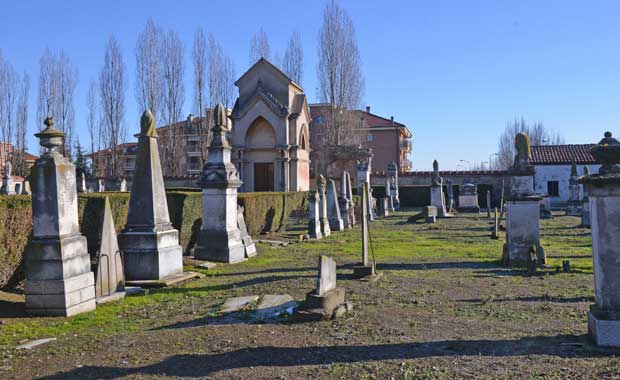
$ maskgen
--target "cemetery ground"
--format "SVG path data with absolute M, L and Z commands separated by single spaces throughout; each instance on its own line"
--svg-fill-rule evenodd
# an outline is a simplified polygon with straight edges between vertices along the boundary
M 542 221 L 542 243 L 549 258 L 549 268 L 530 278 L 524 270 L 503 268 L 500 263 L 504 233 L 499 240 L 490 240 L 491 224 L 485 213 L 438 220 L 437 224 L 405 224 L 405 220 L 419 210 L 407 210 L 370 224 L 372 245 L 382 279 L 372 282 L 351 279 L 352 265 L 359 260 L 361 248 L 359 227 L 317 241 L 295 242 L 286 246 L 258 243 L 259 255 L 243 263 L 202 271 L 208 276 L 176 287 L 156 290 L 98 307 L 96 311 L 71 318 L 27 318 L 23 313 L 20 294 L 3 293 L 0 308 L 0 378 L 5 379 L 347 379 L 620 379 L 620 350 L 597 348 L 587 338 L 586 311 L 594 299 L 590 231 L 578 228 L 579 218 L 563 216 Z M 331 255 L 338 264 L 338 286 L 344 287 L 355 309 L 338 320 L 298 324 L 285 319 L 277 322 L 256 320 L 250 312 L 221 316 L 216 309 L 230 296 L 289 294 L 300 303 L 316 285 L 318 255 Z M 23 340 L 54 337 L 58 339 L 29 350 L 15 350 Z M 301 224 L 284 233 L 272 235 L 267 239 L 294 240 L 308 228 Z M 568 259 L 573 270 L 569 274 L 555 269 Z

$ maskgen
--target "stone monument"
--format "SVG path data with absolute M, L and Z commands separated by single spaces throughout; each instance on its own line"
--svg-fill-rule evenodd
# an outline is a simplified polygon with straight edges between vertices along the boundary
M 509 173 L 512 177 L 510 196 L 506 199 L 506 241 L 504 245 L 503 262 L 507 265 L 526 265 L 530 259 L 530 251 L 533 246 L 538 256 L 537 265 L 542 265 L 546 263 L 545 253 L 540 243 L 540 224 L 539 213 L 541 197 L 534 193 L 533 181 L 535 172 L 534 166 L 531 165 L 531 147 L 528 135 L 524 133 L 518 133 L 515 138 L 516 155 L 513 166 L 509 169 Z
M 83 193 L 87 192 L 86 181 L 84 172 L 81 172 L 79 176 L 79 178 L 77 186 L 77 191 L 81 193 Z
M 397 164 L 392 160 L 388 165 L 387 172 L 391 179 L 391 190 L 390 194 L 393 204 L 393 209 L 390 209 L 390 211 L 399 210 L 400 208 L 399 193 L 399 169 Z
M 448 213 L 452 213 L 454 210 L 454 190 L 452 181 L 450 179 L 446 180 L 447 196 L 448 199 L 447 210 Z
M 468 183 L 461 186 L 461 191 L 459 195 L 459 206 L 457 211 L 463 213 L 479 213 L 480 209 L 478 199 L 477 186 L 474 184 Z
M 100 192 L 105 192 L 105 183 L 103 179 L 98 179 L 98 183 L 97 181 L 98 186 L 97 191 Z
M 436 207 L 438 211 L 438 217 L 442 218 L 447 216 L 445 201 L 443 190 L 443 178 L 439 174 L 439 164 L 437 160 L 434 160 L 433 165 L 433 174 L 431 186 L 431 201 L 430 205 Z
M 12 164 L 8 159 L 4 166 L 2 181 L 2 186 L 0 189 L 0 194 L 11 195 L 15 195 L 14 184 L 12 178 Z
M 361 195 L 362 184 L 365 183 L 367 184 L 366 192 L 367 212 L 368 219 L 372 221 L 375 220 L 372 202 L 372 190 L 370 186 L 370 179 L 371 163 L 370 159 L 367 161 L 362 162 L 358 161 L 356 166 L 357 172 L 357 183 L 358 195 L 362 196 Z
M 354 277 L 359 278 L 376 275 L 376 267 L 374 259 L 371 261 L 368 255 L 368 239 L 369 235 L 368 226 L 368 203 L 366 198 L 368 193 L 366 189 L 368 185 L 366 182 L 362 182 L 361 187 L 362 191 L 361 192 L 362 196 L 361 203 L 360 220 L 362 235 L 362 262 L 354 266 Z
M 338 198 L 338 204 L 340 213 L 343 223 L 343 228 L 351 228 L 352 224 L 350 218 L 349 208 L 352 207 L 352 202 L 348 199 L 347 192 L 348 172 L 344 171 L 341 177 L 340 190 L 340 194 Z
M 120 182 L 119 189 L 120 192 L 127 192 L 127 183 L 125 178 L 122 178 Z
M 202 195 L 202 226 L 194 252 L 197 259 L 234 263 L 246 260 L 244 246 L 241 239 L 241 232 L 238 227 L 237 216 L 237 191 L 241 184 L 236 168 L 231 162 L 231 146 L 226 136 L 227 130 L 227 117 L 223 104 L 218 104 L 215 109 L 214 116 L 214 126 L 211 130 L 213 137 L 208 150 L 208 159 L 203 169 L 198 184 L 203 190 Z
M 580 195 L 580 185 L 578 180 L 579 178 L 577 171 L 576 161 L 572 161 L 570 180 L 569 178 L 569 198 L 566 210 L 566 215 L 573 216 L 580 216 L 581 212 L 582 202 Z
M 389 177 L 386 179 L 385 190 L 385 198 L 387 199 L 388 207 L 387 211 L 394 211 L 394 202 L 392 194 L 392 179 L 393 178 Z M 379 204 L 379 207 L 381 207 L 381 204 Z M 381 214 L 381 211 L 379 211 L 379 214 Z
M 326 187 L 326 180 L 323 175 L 319 175 L 317 179 L 317 190 L 319 205 L 319 219 L 322 236 L 325 237 L 329 236 L 331 233 L 329 221 L 328 216 L 327 206 Z
M 589 198 L 588 193 L 584 186 L 584 194 L 582 202 L 581 225 L 581 227 L 586 228 L 591 228 L 591 214 Z M 584 176 L 586 177 L 590 175 L 588 166 L 584 166 Z
M 98 236 L 98 241 L 97 262 L 95 284 L 95 292 L 97 303 L 102 303 L 119 299 L 125 296 L 124 270 L 122 256 L 120 252 L 108 197 L 106 196 L 103 216 Z
M 592 148 L 591 152 L 597 162 L 601 164 L 598 174 L 594 174 L 583 177 L 579 181 L 584 185 L 590 199 L 591 217 L 595 304 L 591 305 L 588 315 L 588 330 L 595 343 L 600 346 L 620 347 L 620 259 L 620 224 L 616 216 L 620 213 L 620 142 L 614 138 L 610 132 L 606 132 L 604 138 Z
M 389 199 L 392 199 L 388 197 L 383 197 L 385 198 L 379 198 L 377 201 L 378 205 L 377 210 L 378 208 L 378 216 L 379 218 L 383 218 L 389 216 Z
M 340 212 L 339 205 L 338 197 L 335 182 L 332 178 L 327 181 L 327 186 L 326 193 L 327 199 L 328 219 L 331 232 L 332 231 L 342 231 L 344 228 L 344 223 Z
M 157 142 L 158 135 L 155 126 L 155 118 L 150 111 L 146 109 L 141 118 L 141 130 L 138 139 L 135 169 L 126 225 L 119 236 L 119 245 L 124 257 L 125 275 L 127 280 L 136 283 L 142 281 L 164 281 L 172 277 L 182 275 L 183 271 L 182 260 L 182 248 L 179 244 L 178 237 L 178 231 L 171 226 Z
M 320 239 L 324 236 L 321 231 L 320 212 L 319 210 L 320 198 L 317 191 L 313 192 L 310 192 L 308 197 L 309 211 L 308 234 L 309 238 L 314 239 Z
M 64 133 L 53 128 L 53 119 L 49 117 L 45 121 L 46 129 L 36 134 L 46 151 L 35 163 L 31 170 L 31 177 L 33 189 L 32 200 L 32 236 L 25 252 L 26 278 L 24 286 L 26 311 L 33 314 L 48 316 L 69 316 L 95 309 L 95 296 L 94 277 L 91 267 L 86 238 L 81 235 L 78 223 L 78 212 L 75 168 L 68 159 L 64 158 L 58 151 L 64 140 Z
M 252 238 L 248 233 L 244 218 L 244 208 L 238 204 L 237 209 L 237 224 L 241 234 L 241 239 L 243 243 L 245 251 L 245 257 L 248 258 L 256 256 L 257 253 L 255 244 L 253 242 Z

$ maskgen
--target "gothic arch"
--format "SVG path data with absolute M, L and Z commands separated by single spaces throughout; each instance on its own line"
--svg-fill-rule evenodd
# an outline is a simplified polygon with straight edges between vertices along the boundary
M 276 134 L 272 125 L 263 117 L 257 117 L 251 124 L 246 133 L 245 140 L 245 146 L 249 149 L 255 149 L 274 148 L 276 145 Z

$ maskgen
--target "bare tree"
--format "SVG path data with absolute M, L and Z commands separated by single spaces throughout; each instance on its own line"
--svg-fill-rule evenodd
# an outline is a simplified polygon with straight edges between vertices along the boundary
M 249 64 L 251 66 L 257 62 L 261 58 L 270 59 L 270 47 L 267 35 L 261 27 L 260 30 L 252 37 L 250 45 Z
M 24 73 L 22 78 L 16 112 L 16 126 L 15 131 L 16 135 L 15 142 L 15 148 L 13 162 L 15 174 L 22 176 L 26 176 L 25 153 L 27 149 L 27 136 L 28 114 L 28 106 L 30 86 L 30 78 L 28 74 Z
M 39 131 L 43 128 L 43 120 L 47 117 L 55 117 L 56 99 L 58 88 L 57 66 L 56 63 L 57 59 L 55 54 L 47 47 L 39 60 L 38 102 L 37 103 L 37 121 L 36 123 Z
M 199 149 L 201 153 L 201 166 L 206 161 L 208 137 L 209 133 L 205 117 L 206 107 L 206 89 L 207 75 L 206 71 L 207 67 L 207 45 L 204 31 L 200 28 L 195 33 L 192 53 L 194 77 L 194 109 L 198 117 L 197 129 Z
M 346 144 L 358 144 L 364 134 L 359 127 L 358 118 L 351 116 L 349 111 L 359 107 L 364 87 L 364 79 L 361 69 L 361 62 L 353 24 L 346 11 L 334 2 L 330 0 L 324 8 L 323 23 L 319 35 L 318 64 L 317 71 L 319 83 L 319 96 L 323 102 L 328 103 L 330 107 L 326 128 L 326 133 L 329 143 L 337 145 Z
M 303 52 L 301 38 L 300 34 L 296 31 L 294 31 L 288 43 L 284 56 L 282 67 L 283 71 L 294 81 L 299 84 L 301 84 L 303 73 Z
M 184 48 L 180 39 L 175 31 L 170 30 L 165 37 L 162 52 L 162 63 L 164 86 L 164 94 L 163 117 L 168 127 L 165 129 L 161 139 L 162 144 L 162 161 L 164 164 L 164 174 L 171 176 L 180 175 L 179 169 L 180 137 L 179 133 L 180 129 L 172 125 L 181 120 L 181 113 L 185 97 L 184 80 L 183 82 L 184 70 Z
M 492 163 L 490 163 L 491 167 L 495 169 L 506 169 L 513 165 L 514 158 L 516 153 L 514 142 L 515 137 L 518 133 L 523 132 L 527 133 L 530 139 L 531 145 L 556 145 L 565 143 L 563 137 L 559 134 L 546 128 L 542 122 L 535 122 L 529 125 L 522 116 L 507 123 L 506 127 L 500 138 L 498 145 L 498 151 Z
M 232 108 L 236 97 L 235 87 L 234 83 L 236 79 L 236 74 L 233 61 L 229 57 L 225 56 L 223 60 L 223 66 L 221 74 L 222 79 L 220 89 L 220 95 L 217 97 L 218 99 L 217 103 L 221 103 L 227 108 Z
M 146 24 L 143 30 L 138 37 L 135 50 L 136 58 L 136 79 L 135 90 L 138 109 L 138 114 L 142 114 L 145 109 L 151 110 L 156 117 L 161 117 L 161 108 L 164 96 L 162 58 L 163 52 L 164 34 L 160 26 L 155 23 L 152 19 L 149 19 Z
M 100 72 L 99 81 L 99 85 L 101 108 L 103 121 L 102 136 L 105 140 L 105 144 L 110 152 L 110 158 L 108 161 L 108 174 L 114 176 L 118 176 L 122 174 L 122 169 L 119 157 L 120 152 L 118 145 L 124 137 L 123 122 L 125 107 L 124 101 L 125 91 L 124 85 L 125 81 L 125 68 L 119 44 L 114 37 L 110 37 L 105 49 L 104 60 L 104 64 Z
M 90 152 L 92 156 L 91 163 L 91 169 L 92 173 L 97 173 L 97 164 L 94 156 L 95 150 L 98 145 L 99 133 L 98 129 L 99 125 L 98 113 L 97 84 L 94 80 L 90 80 L 87 98 L 87 122 L 90 144 Z
M 71 62 L 65 52 L 61 50 L 57 58 L 55 71 L 57 87 L 55 112 L 53 114 L 58 129 L 65 133 L 65 141 L 61 152 L 66 156 L 72 158 L 72 151 L 75 116 L 74 101 L 74 95 L 78 80 L 78 70 Z
M 0 150 L 2 154 L 2 162 L 6 162 L 10 155 L 10 146 L 13 141 L 13 137 L 16 125 L 16 109 L 19 92 L 19 83 L 18 76 L 11 63 L 3 59 L 0 55 L 0 131 L 3 145 Z

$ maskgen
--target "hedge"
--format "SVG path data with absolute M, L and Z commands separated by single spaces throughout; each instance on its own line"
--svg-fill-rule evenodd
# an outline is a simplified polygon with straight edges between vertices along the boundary
M 18 283 L 23 277 L 23 271 L 20 267 L 22 256 L 32 229 L 31 218 L 31 202 L 29 196 L 0 196 L 0 288 Z M 271 192 L 267 193 L 239 193 L 237 202 L 245 208 L 244 216 L 250 234 L 255 234 L 285 230 L 289 223 L 289 219 L 292 214 L 303 212 L 307 209 L 307 192 L 296 192 L 282 193 Z M 78 196 L 78 213 L 81 232 L 87 238 L 89 252 L 94 253 L 103 213 L 105 197 L 109 199 L 116 230 L 120 232 L 126 223 L 130 194 L 126 192 L 83 193 Z M 179 231 L 180 244 L 185 248 L 191 238 L 194 224 L 201 226 L 201 192 L 193 191 L 173 191 L 166 193 L 171 224 Z

